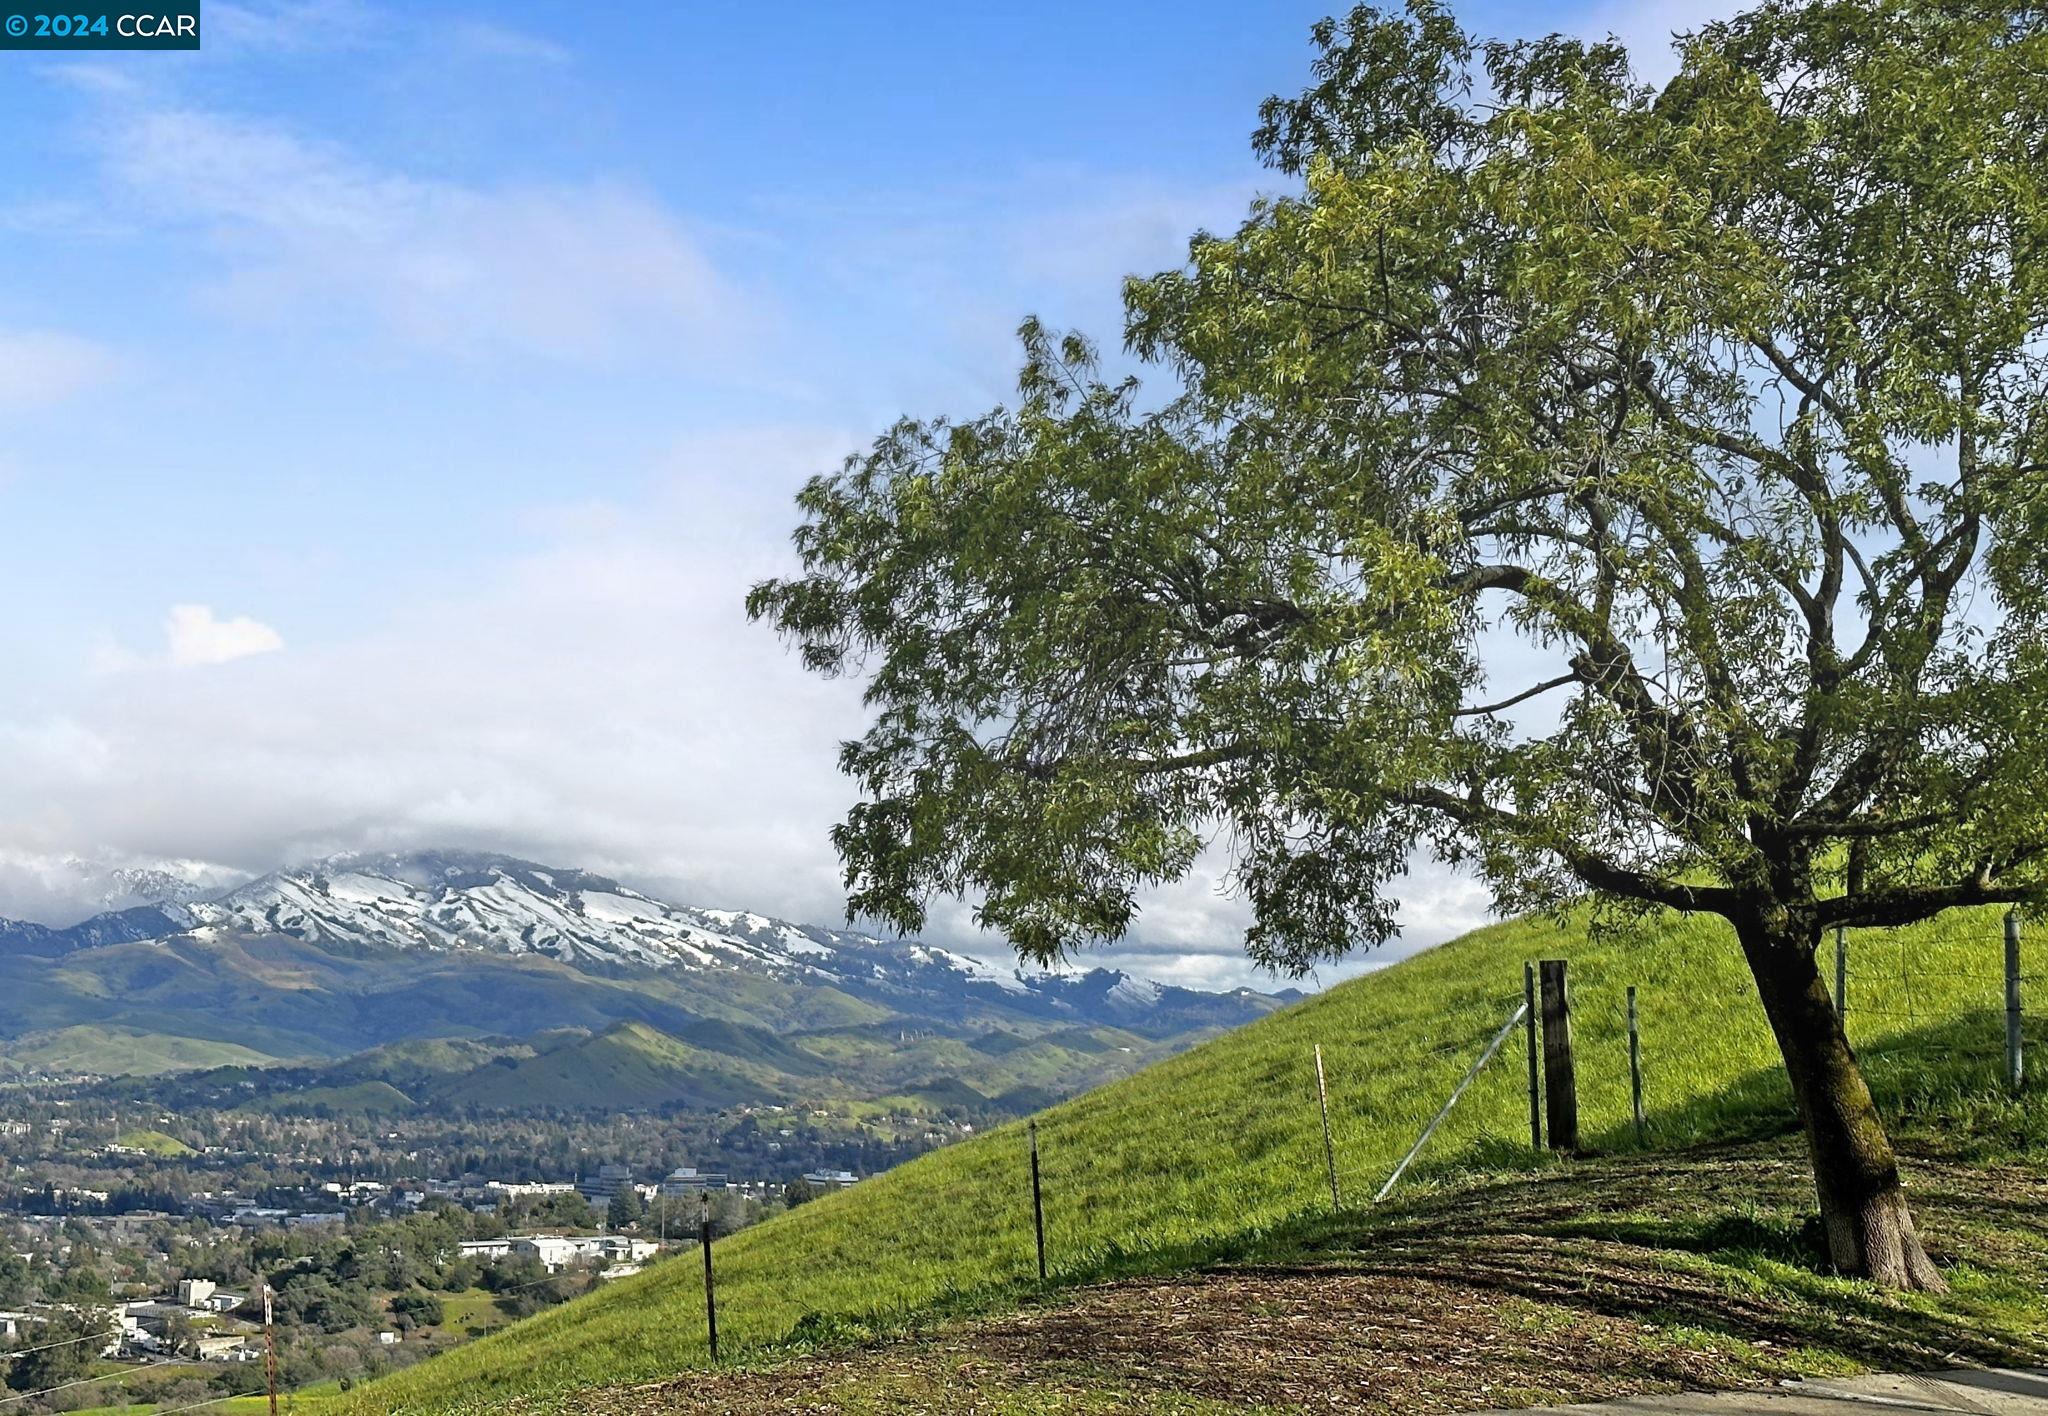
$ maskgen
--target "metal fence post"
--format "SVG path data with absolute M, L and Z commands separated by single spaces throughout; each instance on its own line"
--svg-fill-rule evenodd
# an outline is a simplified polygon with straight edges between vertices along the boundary
M 1332 1136 L 1328 1112 L 1326 1080 L 1321 1046 L 1317 1044 L 1314 1048 L 1316 1078 L 1322 1133 L 1326 1157 L 1326 1165 L 1333 1210 L 1342 1209 L 1338 1175 L 1335 1163 Z
M 1641 1058 L 1637 987 L 1631 984 L 1627 989 L 1627 1019 L 1633 1119 L 1638 1142 L 1645 1140 L 1646 1128 Z
M 709 1354 L 714 1365 L 718 1360 L 719 1346 L 716 1313 L 713 1255 L 713 1225 L 710 1194 L 704 1194 L 700 1236 L 700 1246 L 702 1250 Z
M 1533 1150 L 1541 1151 L 1543 1147 L 1536 974 L 1534 964 L 1524 962 L 1524 1000 L 1526 1035 L 1528 1105 L 1531 1145 Z
M 1030 1157 L 1030 1169 L 1038 1276 L 1041 1283 L 1047 1282 L 1047 1267 L 1037 1121 L 1033 1119 L 1027 1123 Z
M 1495 1056 L 1524 1015 L 1524 1005 L 1518 1005 L 1471 1066 L 1441 1107 L 1397 1165 L 1372 1202 L 1377 1204 L 1385 1200 L 1468 1088 Z
M 2005 1011 L 2006 1017 L 2006 1066 L 2008 1085 L 2016 1090 L 2021 1087 L 2024 1075 L 2023 1058 L 2020 953 L 2020 925 L 2017 910 L 2006 914 L 2004 932 Z

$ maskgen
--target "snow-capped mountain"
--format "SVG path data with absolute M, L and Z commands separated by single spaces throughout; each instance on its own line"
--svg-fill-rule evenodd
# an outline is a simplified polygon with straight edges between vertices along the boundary
M 424 852 L 392 855 L 347 855 L 273 873 L 177 911 L 192 929 L 284 935 L 312 944 L 547 955 L 565 963 L 614 967 L 783 969 L 805 956 L 829 952 L 831 936 L 754 916 L 670 906 L 612 880 L 579 870 L 546 867 L 508 857 L 467 853 Z
M 408 970 L 457 995 L 468 1010 L 519 1006 L 545 1019 L 548 996 L 534 998 L 539 963 L 567 969 L 550 988 L 574 999 L 583 1021 L 661 1014 L 736 1016 L 775 1027 L 802 1021 L 827 994 L 912 1020 L 1002 1016 L 1120 1026 L 1159 1036 L 1247 1021 L 1282 1000 L 1247 990 L 1218 994 L 1167 986 L 1112 970 L 1048 972 L 1007 968 L 927 944 L 790 923 L 747 912 L 669 904 L 603 876 L 488 853 L 429 851 L 403 854 L 341 856 L 278 871 L 229 888 L 101 914 L 64 929 L 0 922 L 0 955 L 65 961 L 69 977 L 93 961 L 132 970 L 128 949 L 147 947 L 215 979 L 230 974 L 232 994 L 254 975 L 267 995 L 275 987 L 269 957 L 288 949 L 291 968 L 356 996 L 393 990 Z M 577 980 L 649 980 L 636 990 L 595 991 Z M 432 990 L 420 987 L 405 1005 L 422 1010 Z M 346 983 L 326 983 L 322 976 L 348 972 Z

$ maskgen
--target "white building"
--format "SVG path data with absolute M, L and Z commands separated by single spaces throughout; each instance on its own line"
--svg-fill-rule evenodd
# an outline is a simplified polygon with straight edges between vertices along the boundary
M 852 1171 L 840 1169 L 833 1170 L 821 1169 L 807 1173 L 802 1177 L 804 1182 L 814 1189 L 841 1189 L 849 1187 L 857 1183 L 858 1178 Z
M 534 1257 L 552 1273 L 580 1264 L 641 1262 L 658 1252 L 658 1243 L 619 1235 L 559 1236 L 541 1235 L 512 1239 L 512 1253 Z

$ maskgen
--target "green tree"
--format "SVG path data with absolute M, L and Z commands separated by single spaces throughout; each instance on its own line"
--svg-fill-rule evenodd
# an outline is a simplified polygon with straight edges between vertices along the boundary
M 620 1190 L 610 1198 L 607 1208 L 607 1223 L 612 1230 L 623 1230 L 637 1223 L 646 1210 L 638 1191 L 629 1187 Z
M 416 1289 L 398 1294 L 390 1301 L 390 1311 L 399 1326 L 407 1329 L 423 1326 L 438 1326 L 444 1318 L 444 1305 L 440 1298 L 432 1294 Z
M 66 1306 L 46 1309 L 47 1322 L 34 1327 L 22 1354 L 11 1361 L 6 1372 L 6 1383 L 17 1392 L 42 1391 L 74 1381 L 89 1373 L 102 1351 L 119 1336 L 119 1326 L 107 1312 L 91 1308 Z
M 16 1253 L 0 1253 L 0 1307 L 17 1308 L 27 1302 L 32 1288 L 32 1277 L 30 1265 Z
M 1642 85 L 1617 44 L 1472 42 L 1439 4 L 1415 0 L 1404 15 L 1365 9 L 1319 27 L 1315 87 L 1266 104 L 1256 146 L 1296 189 L 1256 205 L 1235 234 L 1194 238 L 1187 266 L 1126 287 L 1128 345 L 1176 381 L 1164 400 L 1098 374 L 1088 346 L 1029 326 L 1019 402 L 969 422 L 905 422 L 799 496 L 801 576 L 759 585 L 749 600 L 821 673 L 865 672 L 874 722 L 841 756 L 864 795 L 836 831 L 853 911 L 917 930 L 933 893 L 974 896 L 979 918 L 1038 960 L 1128 928 L 1139 890 L 1184 875 L 1207 839 L 1231 842 L 1255 959 L 1294 971 L 1390 935 L 1394 884 L 1417 848 L 1484 875 L 1503 910 L 1560 909 L 1590 893 L 1606 925 L 1651 908 L 1718 915 L 1731 923 L 1786 1063 L 1836 1266 L 1892 1286 L 1940 1287 L 1913 1227 L 1892 1149 L 1814 960 L 1833 927 L 1902 925 L 1960 906 L 2038 901 L 2048 862 L 2042 711 L 2048 707 L 2048 407 L 2043 395 L 2048 329 L 2048 39 L 2037 10 L 2016 0 L 1885 0 L 1765 5 L 1685 40 L 1675 79 Z
M 782 1196 L 785 1208 L 794 1209 L 816 1198 L 816 1192 L 808 1182 L 800 1178 L 789 1182 L 783 1187 Z

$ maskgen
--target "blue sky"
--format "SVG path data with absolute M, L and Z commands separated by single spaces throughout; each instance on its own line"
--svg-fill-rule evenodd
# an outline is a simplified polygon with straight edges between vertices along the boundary
M 1246 143 L 1261 97 L 1302 86 L 1317 3 L 853 6 L 208 4 L 200 54 L 0 55 L 0 393 L 1 596 L 13 607 L 0 692 L 0 913 L 52 917 L 80 907 L 62 861 L 189 857 L 248 872 L 329 850 L 473 843 L 599 867 L 693 902 L 836 920 L 837 878 L 824 833 L 849 797 L 832 769 L 833 745 L 859 723 L 852 689 L 809 681 L 738 610 L 747 583 L 783 568 L 792 491 L 901 414 L 975 413 L 1006 395 L 1025 313 L 1116 341 L 1119 277 L 1172 264 L 1192 229 L 1233 223 L 1254 191 L 1273 186 Z M 1153 901 L 1130 957 L 1175 979 L 1236 979 L 1236 909 L 1208 875 Z M 1477 34 L 1613 30 L 1644 46 L 1718 7 L 1676 2 L 1460 10 Z M 1463 882 L 1424 873 L 1410 892 L 1411 938 L 1429 941 L 1478 919 L 1485 902 Z M 936 931 L 976 943 L 954 913 Z

